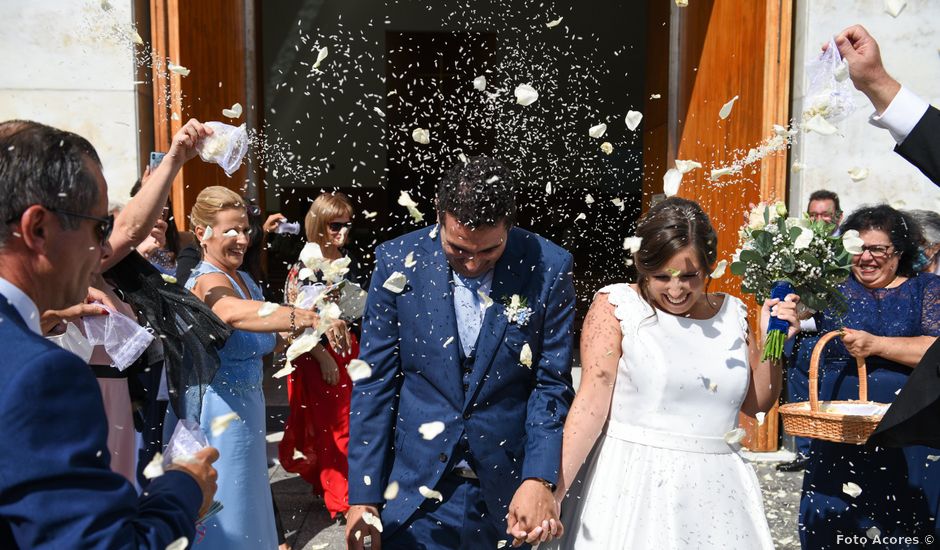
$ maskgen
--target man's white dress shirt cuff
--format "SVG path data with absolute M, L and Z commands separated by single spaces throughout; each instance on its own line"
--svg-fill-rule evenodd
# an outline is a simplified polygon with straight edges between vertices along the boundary
M 926 112 L 928 108 L 928 103 L 906 88 L 902 86 L 895 97 L 882 114 L 874 113 L 869 117 L 869 122 L 876 127 L 887 129 L 898 144 L 903 142 Z

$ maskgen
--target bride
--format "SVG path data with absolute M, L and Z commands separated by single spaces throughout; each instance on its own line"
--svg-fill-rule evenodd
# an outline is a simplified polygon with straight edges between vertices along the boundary
M 734 451 L 738 411 L 751 416 L 768 411 L 780 396 L 781 366 L 759 361 L 760 351 L 748 328 L 746 307 L 737 297 L 706 291 L 716 257 L 717 236 L 705 212 L 694 202 L 673 196 L 652 208 L 639 222 L 636 234 L 643 240 L 634 258 L 639 276 L 637 284 L 615 284 L 599 290 L 585 321 L 581 338 L 582 382 L 564 427 L 562 468 L 555 499 L 564 499 L 561 519 L 567 530 L 558 547 L 575 549 L 708 548 L 773 548 L 756 474 Z M 797 296 L 790 294 L 785 302 L 765 301 L 760 315 L 764 334 L 771 313 L 791 323 L 790 338 L 795 332 Z M 581 478 L 575 479 L 590 453 L 591 457 Z

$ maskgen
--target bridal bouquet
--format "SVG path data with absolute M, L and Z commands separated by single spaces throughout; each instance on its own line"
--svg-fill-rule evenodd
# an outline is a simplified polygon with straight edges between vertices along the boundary
M 838 311 L 846 309 L 846 301 L 838 287 L 850 274 L 852 255 L 861 253 L 862 242 L 857 231 L 849 231 L 841 236 L 832 236 L 835 225 L 824 222 L 787 217 L 787 209 L 781 201 L 773 204 L 762 203 L 755 206 L 748 215 L 748 222 L 739 230 L 740 244 L 730 267 L 732 274 L 742 277 L 742 291 L 756 296 L 759 302 L 769 298 L 783 299 L 790 293 L 799 294 L 802 304 L 813 310 L 820 311 L 831 307 Z M 773 317 L 770 322 L 762 360 L 781 358 L 788 329 L 787 322 Z

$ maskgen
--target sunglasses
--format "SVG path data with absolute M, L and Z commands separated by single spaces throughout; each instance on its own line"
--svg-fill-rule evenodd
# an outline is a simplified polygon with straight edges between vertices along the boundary
M 92 220 L 96 222 L 95 230 L 101 245 L 104 245 L 108 240 L 114 227 L 114 216 L 109 214 L 105 217 L 97 217 L 68 211 L 55 208 L 47 208 L 47 210 L 68 217 Z
M 350 229 L 352 228 L 352 222 L 332 222 L 327 225 L 331 231 L 338 232 L 342 230 L 343 228 Z

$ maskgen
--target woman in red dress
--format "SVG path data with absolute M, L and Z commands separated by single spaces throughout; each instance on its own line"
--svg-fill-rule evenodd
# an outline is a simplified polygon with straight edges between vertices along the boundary
M 350 399 L 353 385 L 346 368 L 350 361 L 358 357 L 359 349 L 356 330 L 347 330 L 348 349 L 335 350 L 325 340 L 313 350 L 295 359 L 292 364 L 295 368 L 288 380 L 290 411 L 283 439 L 279 446 L 279 459 L 285 470 L 299 474 L 312 485 L 315 493 L 323 496 L 326 507 L 333 518 L 344 514 L 348 508 L 348 450 Z M 334 260 L 348 256 L 345 247 L 352 224 L 353 205 L 347 196 L 339 192 L 322 194 L 312 204 L 305 218 L 306 235 L 308 242 L 318 244 L 325 259 Z M 302 284 L 298 275 L 303 266 L 299 261 L 290 270 L 285 287 L 285 297 L 288 303 L 294 303 Z M 356 283 L 358 271 L 354 260 L 346 279 Z M 345 339 L 333 337 L 333 341 Z

